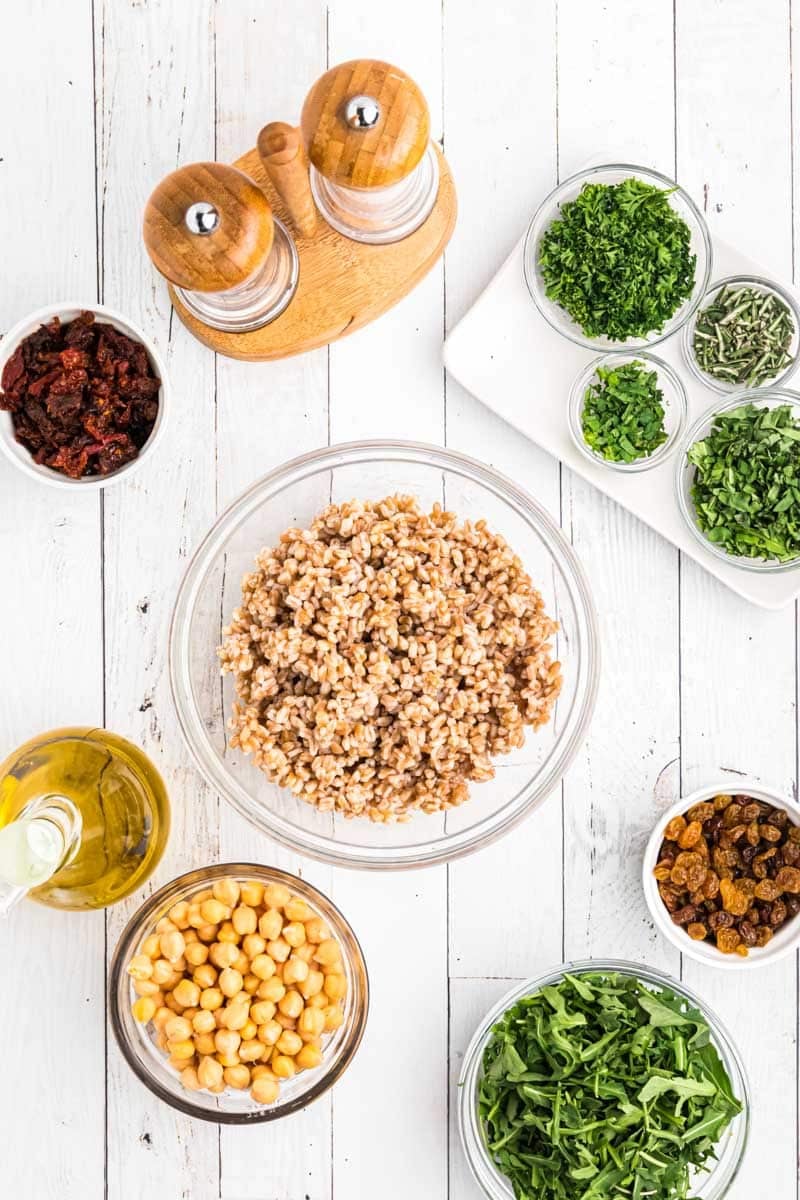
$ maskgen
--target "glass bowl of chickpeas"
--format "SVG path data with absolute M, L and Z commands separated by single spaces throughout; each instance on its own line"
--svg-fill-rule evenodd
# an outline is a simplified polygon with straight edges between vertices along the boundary
M 108 982 L 112 1031 L 128 1064 L 143 1083 L 161 1099 L 188 1115 L 219 1123 L 250 1124 L 277 1119 L 308 1105 L 329 1089 L 347 1068 L 360 1044 L 367 1019 L 369 988 L 363 953 L 351 926 L 329 899 L 303 879 L 270 867 L 234 862 L 196 870 L 180 876 L 150 897 L 128 922 L 114 953 Z

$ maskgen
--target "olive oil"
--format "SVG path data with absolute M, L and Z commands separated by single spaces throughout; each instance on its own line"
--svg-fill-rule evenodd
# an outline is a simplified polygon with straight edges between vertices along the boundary
M 56 730 L 33 739 L 12 753 L 0 769 L 0 834 L 5 855 L 0 857 L 0 874 L 6 862 L 6 882 L 22 886 L 34 900 L 53 907 L 75 910 L 100 908 L 115 903 L 140 887 L 161 858 L 169 831 L 169 804 L 161 777 L 142 751 L 119 736 L 100 728 L 76 727 Z M 9 879 L 9 861 L 27 855 L 19 870 L 19 877 Z

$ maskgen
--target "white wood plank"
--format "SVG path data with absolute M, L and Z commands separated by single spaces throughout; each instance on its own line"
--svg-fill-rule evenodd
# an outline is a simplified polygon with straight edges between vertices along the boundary
M 353 920 L 363 944 L 371 979 L 372 999 L 368 1029 L 356 1062 L 333 1094 L 334 1194 L 357 1197 L 444 1196 L 446 1188 L 446 1121 L 447 905 L 445 869 L 430 869 L 426 872 L 379 877 L 336 871 L 333 898 Z M 375 324 L 330 347 L 331 441 L 357 437 L 394 436 L 441 442 L 444 434 L 442 376 L 440 352 L 443 318 L 442 271 L 440 263 L 411 295 Z M 375 7 L 364 0 L 341 0 L 331 7 L 329 22 L 329 60 L 332 64 L 358 56 L 384 58 L 408 71 L 420 84 L 431 107 L 434 136 L 441 129 L 441 14 L 438 6 L 415 0 L 405 5 L 401 22 L 387 12 L 378 18 Z M 413 1052 L 398 1055 L 398 1038 L 412 1037 Z M 398 964 L 409 964 L 403 973 L 402 994 L 398 989 Z M 410 1028 L 408 1014 L 419 1014 Z M 400 1124 L 398 1114 L 410 1114 Z
M 104 915 L 60 913 L 25 901 L 0 928 L 0 951 L 3 963 L 0 1014 L 3 1030 L 5 1087 L 0 1098 L 0 1119 L 4 1132 L 0 1169 L 0 1195 L 101 1200 L 104 1168 Z M 0 329 L 6 329 L 35 308 L 64 299 L 94 303 L 96 296 L 91 8 L 88 0 L 69 0 L 57 8 L 39 1 L 4 12 L 2 40 L 4 63 L 0 78 L 0 192 L 5 232 L 0 246 L 3 286 L 0 302 Z M 97 495 L 59 492 L 29 480 L 4 460 L 0 467 L 0 546 L 4 567 L 0 601 L 3 642 L 3 686 L 0 690 L 2 757 L 27 738 L 61 725 L 102 723 L 102 639 L 100 589 L 99 505 Z M 53 979 L 69 981 L 53 992 Z
M 306 92 L 326 67 L 326 9 L 321 0 L 306 0 L 289 8 L 278 0 L 222 0 L 216 11 L 217 109 L 217 155 L 220 161 L 233 160 L 254 144 L 260 128 L 270 120 L 297 121 Z M 217 362 L 217 485 L 219 506 L 224 507 L 242 490 L 278 464 L 327 442 L 327 353 L 324 349 L 276 363 L 252 364 L 221 358 Z M 331 1194 L 331 1104 L 329 1095 L 268 1132 L 226 1127 L 221 1130 L 221 1200 L 263 1200 L 264 1196 L 325 1198 Z M 264 862 L 303 875 L 327 893 L 331 892 L 331 870 L 277 846 L 222 802 L 219 811 L 220 859 Z M 225 611 L 239 602 L 239 579 L 229 579 L 225 590 Z M 327 485 L 319 501 L 327 502 Z
M 726 4 L 677 0 L 677 156 L 680 179 L 699 198 L 705 197 L 710 226 L 778 271 L 791 268 L 791 187 L 788 5 L 779 2 L 757 12 L 744 0 Z M 688 562 L 682 571 L 681 618 L 683 791 L 713 780 L 726 768 L 746 772 L 790 793 L 796 784 L 796 740 L 794 623 L 792 611 L 767 615 L 737 599 Z M 792 958 L 767 969 L 737 977 L 735 986 L 712 970 L 684 959 L 684 977 L 700 991 L 728 1025 L 744 1057 L 753 1091 L 753 1121 L 750 1144 L 736 1191 L 787 1200 L 796 1196 L 794 1080 L 797 1000 L 796 965 Z
M 538 12 L 522 0 L 500 7 L 490 23 L 480 7 L 450 4 L 445 8 L 445 145 L 459 189 L 459 225 L 446 255 L 447 325 L 452 326 L 496 268 L 500 256 L 515 243 L 541 196 L 554 185 L 556 165 L 555 5 L 545 5 Z M 528 976 L 560 960 L 562 941 L 562 824 L 559 788 L 543 806 L 514 832 L 488 849 L 450 866 L 450 972 L 452 976 Z M 557 462 L 529 444 L 448 378 L 447 385 L 447 444 L 488 462 L 523 484 L 559 519 L 559 468 Z M 531 879 L 531 864 L 536 863 L 536 883 Z
M 172 803 L 172 830 L 166 855 L 150 886 L 155 887 L 186 870 L 217 858 L 217 803 L 192 767 L 181 737 L 170 697 L 167 663 L 168 625 L 175 594 L 189 553 L 213 520 L 215 498 L 213 358 L 172 319 L 166 288 L 151 266 L 138 237 L 145 200 L 161 177 L 181 163 L 213 157 L 213 2 L 205 0 L 193 5 L 191 21 L 171 3 L 139 4 L 133 0 L 96 6 L 98 103 L 102 116 L 98 153 L 104 300 L 126 312 L 152 334 L 165 353 L 172 387 L 172 417 L 158 455 L 132 482 L 107 493 L 105 503 L 106 712 L 108 724 L 142 745 L 163 773 Z M 108 1195 L 111 1200 L 128 1196 L 132 1178 L 142 1195 L 217 1200 L 219 1193 L 218 1129 L 183 1117 L 145 1091 L 109 1041 Z M 141 894 L 108 912 L 108 945 L 111 952 L 125 920 L 141 901 Z
M 677 785 L 678 723 L 677 622 L 677 556 L 674 550 L 625 511 L 603 498 L 586 482 L 567 475 L 564 488 L 564 524 L 590 576 L 600 616 L 603 650 L 601 690 L 587 746 L 565 784 L 565 956 L 645 959 L 677 968 L 677 956 L 656 937 L 646 917 L 639 876 L 641 850 L 657 812 L 656 787 L 665 801 Z M 560 4 L 558 27 L 558 119 L 560 176 L 573 172 L 595 153 L 607 153 L 617 161 L 645 162 L 671 174 L 674 165 L 672 39 L 672 5 L 666 0 L 645 7 L 632 0 L 609 7 Z M 644 37 L 649 53 L 641 54 Z

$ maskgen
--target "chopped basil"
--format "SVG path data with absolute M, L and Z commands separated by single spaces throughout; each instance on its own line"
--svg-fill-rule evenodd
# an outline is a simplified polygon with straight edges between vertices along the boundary
M 595 453 L 610 461 L 629 463 L 651 455 L 668 438 L 664 426 L 665 411 L 657 373 L 637 360 L 615 366 L 597 368 L 594 380 L 585 391 L 581 422 L 584 440 Z
M 653 990 L 636 978 L 614 973 L 591 972 L 570 976 L 516 1002 L 495 1025 L 484 1055 L 478 1101 L 479 1113 L 489 1154 L 511 1183 L 517 1200 L 646 1200 L 688 1200 L 693 1170 L 713 1167 L 715 1144 L 741 1108 L 702 1014 L 668 988 Z
M 669 192 L 632 177 L 615 184 L 585 183 L 576 199 L 561 204 L 560 213 L 543 234 L 537 254 L 547 297 L 562 307 L 589 337 L 605 336 L 617 342 L 659 332 L 694 290 L 696 256 L 690 253 L 690 228 L 668 201 Z

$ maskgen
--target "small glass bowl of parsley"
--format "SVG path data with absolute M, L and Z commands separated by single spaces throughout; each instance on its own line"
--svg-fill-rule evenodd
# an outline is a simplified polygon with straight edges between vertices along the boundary
M 722 1200 L 735 1179 L 746 1148 L 751 1100 L 743 1063 L 728 1033 L 702 1001 L 682 983 L 651 967 L 615 960 L 571 962 L 515 986 L 486 1014 L 465 1052 L 458 1090 L 458 1122 L 462 1144 L 474 1179 L 489 1200 L 579 1200 L 612 1196 L 653 1197 L 663 1200 Z
M 777 572 L 800 568 L 800 392 L 777 388 L 762 388 L 739 392 L 724 403 L 716 402 L 689 428 L 676 460 L 675 482 L 678 506 L 690 531 L 702 546 L 717 558 L 753 572 Z
M 690 196 L 672 180 L 647 168 L 622 163 L 585 169 L 558 186 L 544 201 L 530 223 L 523 250 L 524 275 L 531 295 L 543 318 L 557 331 L 577 344 L 599 351 L 626 350 L 655 344 L 679 330 L 695 311 L 707 289 L 711 273 L 712 245 L 704 217 Z
M 683 329 L 683 351 L 690 370 L 702 384 L 721 394 L 732 394 L 741 390 L 783 385 L 794 372 L 800 360 L 800 307 L 794 294 L 776 283 L 755 275 L 737 275 L 719 280 L 710 287 L 701 304 Z
M 631 354 L 616 353 L 599 356 L 590 362 L 579 374 L 572 386 L 568 403 L 568 423 L 573 442 L 583 456 L 593 462 L 619 471 L 637 472 L 658 466 L 670 455 L 683 432 L 687 417 L 687 396 L 682 382 L 670 366 L 652 354 L 640 351 Z

